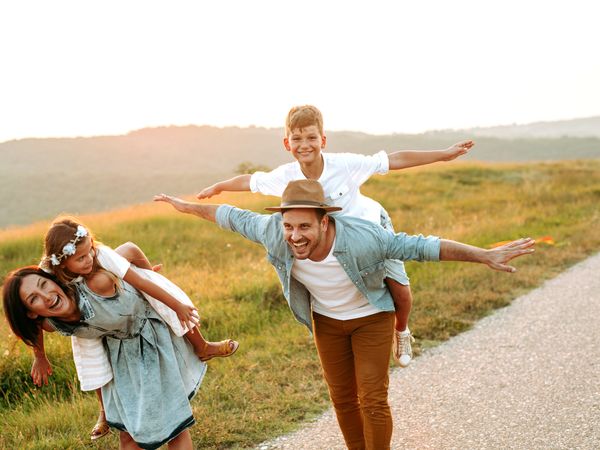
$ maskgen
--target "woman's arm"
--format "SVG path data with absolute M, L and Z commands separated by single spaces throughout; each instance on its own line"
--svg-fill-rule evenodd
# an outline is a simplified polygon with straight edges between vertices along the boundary
M 30 374 L 32 378 L 34 385 L 38 386 L 47 385 L 48 383 L 48 377 L 52 375 L 52 368 L 45 352 L 44 341 L 44 330 L 49 332 L 54 331 L 49 326 L 44 319 L 40 327 L 37 340 L 33 348 L 34 358 Z

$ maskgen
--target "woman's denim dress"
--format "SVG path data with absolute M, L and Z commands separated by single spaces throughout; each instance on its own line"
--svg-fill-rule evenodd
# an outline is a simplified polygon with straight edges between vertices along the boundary
M 102 337 L 114 375 L 114 379 L 101 388 L 107 419 L 111 426 L 129 433 L 140 447 L 147 449 L 158 448 L 195 423 L 190 402 L 200 386 L 207 366 L 196 356 L 190 343 L 183 338 L 175 336 L 137 290 L 122 280 L 120 291 L 112 297 L 103 297 L 91 291 L 84 282 L 75 285 L 81 314 L 81 322 L 75 325 L 53 320 L 49 321 L 62 334 L 94 338 Z

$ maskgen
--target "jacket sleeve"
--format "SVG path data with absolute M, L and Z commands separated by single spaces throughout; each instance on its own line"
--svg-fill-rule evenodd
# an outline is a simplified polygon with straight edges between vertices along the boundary
M 273 215 L 261 214 L 227 205 L 222 205 L 217 209 L 216 216 L 216 222 L 223 229 L 235 232 L 252 241 L 261 244 L 266 247 L 267 245 L 267 229 L 272 221 Z
M 440 251 L 440 238 L 436 236 L 410 235 L 402 232 L 396 234 L 386 230 L 382 230 L 386 237 L 384 238 L 386 255 L 388 259 L 412 260 L 421 261 L 439 261 Z

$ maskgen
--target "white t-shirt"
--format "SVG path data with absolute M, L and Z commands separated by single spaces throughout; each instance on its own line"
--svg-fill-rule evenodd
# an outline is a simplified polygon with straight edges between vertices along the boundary
M 333 243 L 331 251 L 323 261 L 315 262 L 309 259 L 301 260 L 296 259 L 292 267 L 291 275 L 306 287 L 310 293 L 313 312 L 339 320 L 346 320 L 369 316 L 381 312 L 378 308 L 371 304 L 352 282 L 333 253 L 335 242 Z
M 382 206 L 376 201 L 364 196 L 360 192 L 360 186 L 374 174 L 386 174 L 389 170 L 389 160 L 386 151 L 381 151 L 373 155 L 367 155 L 348 153 L 322 153 L 324 165 L 323 172 L 318 180 L 323 187 L 326 203 L 335 206 L 342 207 L 341 214 L 362 218 L 379 224 Z M 298 161 L 282 165 L 270 172 L 256 172 L 250 177 L 250 191 L 280 197 L 290 181 L 306 179 L 300 167 Z
M 111 248 L 104 245 L 98 245 L 96 249 L 97 255 L 96 253 L 97 259 L 101 266 L 107 271 L 112 273 L 120 279 L 124 278 L 131 265 L 129 261 L 120 255 Z

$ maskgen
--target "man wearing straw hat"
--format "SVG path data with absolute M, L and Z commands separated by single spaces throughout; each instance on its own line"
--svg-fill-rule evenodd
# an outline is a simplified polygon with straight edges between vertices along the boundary
M 163 194 L 155 196 L 154 200 L 168 202 L 180 212 L 193 214 L 224 227 L 266 247 L 268 259 L 277 272 L 287 301 L 296 319 L 312 331 L 329 393 L 348 449 L 389 449 L 392 432 L 392 418 L 388 402 L 388 371 L 394 324 L 394 304 L 384 281 L 385 275 L 384 260 L 389 259 L 432 261 L 463 261 L 481 263 L 500 271 L 514 272 L 516 268 L 506 265 L 511 259 L 533 252 L 534 240 L 526 238 L 489 250 L 431 236 L 395 234 L 376 224 L 356 218 L 329 214 L 342 208 L 326 205 L 321 185 L 316 180 L 297 180 L 289 183 L 278 206 L 266 208 L 279 214 L 266 215 L 225 205 L 196 204 Z

